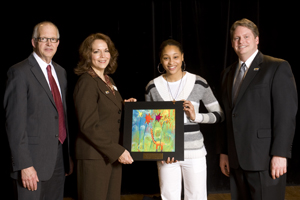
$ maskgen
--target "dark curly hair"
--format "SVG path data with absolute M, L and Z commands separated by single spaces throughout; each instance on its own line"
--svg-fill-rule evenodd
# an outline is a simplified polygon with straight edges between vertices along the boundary
M 79 49 L 79 52 L 80 60 L 77 66 L 74 70 L 75 74 L 80 75 L 86 72 L 88 72 L 91 66 L 92 62 L 91 58 L 92 56 L 92 45 L 94 41 L 98 39 L 102 40 L 106 42 L 111 56 L 108 66 L 105 69 L 104 74 L 112 74 L 116 71 L 117 67 L 117 62 L 118 52 L 110 38 L 110 37 L 104 34 L 100 33 L 94 33 L 96 34 L 92 34 L 85 39 L 82 43 Z

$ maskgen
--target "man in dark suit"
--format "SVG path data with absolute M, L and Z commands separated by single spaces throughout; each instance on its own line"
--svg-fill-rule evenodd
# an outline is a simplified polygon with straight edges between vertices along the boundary
M 283 60 L 264 55 L 258 50 L 259 36 L 258 29 L 254 23 L 246 19 L 242 19 L 234 23 L 231 28 L 231 37 L 232 47 L 240 59 L 222 72 L 222 103 L 226 115 L 225 132 L 219 135 L 218 153 L 220 153 L 220 167 L 223 174 L 230 177 L 230 182 L 232 199 L 264 199 L 269 200 L 284 199 L 287 165 L 287 158 L 291 158 L 291 149 L 296 123 L 296 116 L 298 104 L 296 86 L 295 81 L 289 63 Z
M 6 113 L 6 128 L 11 151 L 12 167 L 11 177 L 15 180 L 15 187 L 18 199 L 30 200 L 51 199 L 63 199 L 64 183 L 65 175 L 72 173 L 72 167 L 70 164 L 68 128 L 67 124 L 66 95 L 67 85 L 66 72 L 62 67 L 52 61 L 59 44 L 59 33 L 57 28 L 52 22 L 42 22 L 35 26 L 32 39 L 32 43 L 34 51 L 28 58 L 10 68 L 7 73 L 8 79 L 4 99 L 4 106 Z

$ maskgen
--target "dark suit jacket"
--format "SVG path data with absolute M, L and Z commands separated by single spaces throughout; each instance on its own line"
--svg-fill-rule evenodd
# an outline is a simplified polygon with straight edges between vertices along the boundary
M 249 69 L 242 83 L 235 105 L 232 105 L 232 88 L 237 62 L 224 70 L 222 82 L 222 103 L 226 116 L 226 130 L 219 140 L 219 153 L 228 154 L 230 167 L 235 168 L 240 167 L 245 170 L 251 170 L 256 171 L 269 169 L 270 160 L 273 155 L 291 158 L 291 149 L 296 123 L 296 116 L 298 104 L 296 86 L 294 78 L 289 63 L 283 60 L 264 55 L 259 51 Z
M 4 99 L 4 106 L 6 113 L 6 128 L 12 157 L 12 177 L 18 179 L 18 172 L 23 169 L 33 166 L 37 172 L 40 181 L 44 181 L 50 179 L 53 173 L 56 162 L 58 143 L 58 114 L 51 91 L 43 73 L 32 53 L 27 59 L 9 68 L 7 73 L 8 79 Z M 66 99 L 67 82 L 66 73 L 64 69 L 56 63 L 52 62 L 56 72 L 60 85 L 65 113 L 65 120 L 67 124 Z M 68 137 L 64 143 L 67 156 L 65 164 L 68 172 L 69 165 L 68 146 Z M 68 128 L 67 130 L 67 137 L 68 135 Z M 68 127 L 66 123 L 66 128 Z
M 115 90 L 115 97 L 112 92 L 98 76 L 94 74 L 93 75 L 87 72 L 81 75 L 78 80 L 73 95 L 80 131 L 76 141 L 76 159 L 103 159 L 110 163 L 115 162 L 125 150 L 119 143 L 122 106 L 122 98 L 119 92 Z

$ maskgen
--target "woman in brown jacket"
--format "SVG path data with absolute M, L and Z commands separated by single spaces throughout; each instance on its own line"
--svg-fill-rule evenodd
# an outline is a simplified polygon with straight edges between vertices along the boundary
M 111 74 L 115 72 L 117 65 L 116 61 L 118 53 L 109 37 L 101 33 L 97 33 L 91 35 L 84 40 L 79 49 L 80 57 L 80 61 L 78 65 L 75 69 L 75 73 L 80 76 L 75 87 L 73 96 L 80 130 L 76 142 L 77 173 L 78 179 L 78 200 L 109 199 L 120 199 L 121 181 L 121 172 L 122 168 L 121 164 L 131 164 L 133 160 L 129 152 L 119 144 L 120 126 L 123 100 L 113 81 L 107 74 Z M 136 101 L 136 99 L 132 98 L 124 101 Z

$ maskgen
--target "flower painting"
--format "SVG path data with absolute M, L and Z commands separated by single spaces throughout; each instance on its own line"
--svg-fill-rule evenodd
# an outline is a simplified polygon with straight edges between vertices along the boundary
M 184 122 L 183 117 L 184 115 L 182 107 L 182 102 L 163 101 L 159 102 L 126 102 L 124 106 L 124 122 L 123 145 L 130 153 L 132 157 L 135 161 L 159 161 L 166 160 L 173 157 L 177 160 L 184 160 Z
M 132 133 L 131 152 L 175 152 L 175 119 L 176 119 L 175 115 L 176 109 L 137 109 L 139 110 L 134 109 L 132 112 Z

